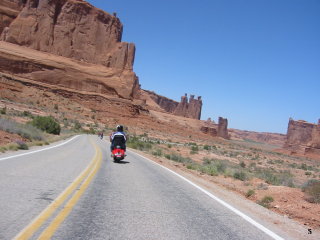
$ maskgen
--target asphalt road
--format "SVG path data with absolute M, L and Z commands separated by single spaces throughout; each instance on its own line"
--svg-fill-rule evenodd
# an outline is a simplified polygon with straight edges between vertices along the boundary
M 0 154 L 0 239 L 11 239 L 15 237 L 25 240 L 29 230 L 30 239 L 42 238 L 63 239 L 210 239 L 274 239 L 243 218 L 181 178 L 161 167 L 129 151 L 126 160 L 116 164 L 110 157 L 109 143 L 94 136 L 81 135 L 63 145 L 32 154 L 3 159 L 14 154 Z

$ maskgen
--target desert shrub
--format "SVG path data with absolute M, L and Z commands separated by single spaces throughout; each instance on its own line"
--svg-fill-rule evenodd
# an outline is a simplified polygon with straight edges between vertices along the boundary
M 293 180 L 293 175 L 289 172 L 291 171 L 283 171 L 279 173 L 278 173 L 271 169 L 263 169 L 259 168 L 255 173 L 255 176 L 266 181 L 266 183 L 274 185 L 282 185 L 292 187 L 294 187 Z
M 38 129 L 30 125 L 26 124 L 21 124 L 9 119 L 0 119 L 0 129 L 7 132 L 17 134 L 24 138 L 31 140 L 37 140 L 41 141 L 44 140 L 44 137 L 42 132 Z
M 82 126 L 79 121 L 76 120 L 74 123 L 74 128 L 73 126 L 74 130 L 78 131 L 82 129 Z
M 0 152 L 3 153 L 7 150 L 7 148 L 3 146 L 0 146 Z
M 31 122 L 31 124 L 39 129 L 48 133 L 51 134 L 59 135 L 61 130 L 61 128 L 58 122 L 51 116 L 36 116 Z
M 219 160 L 215 162 L 215 166 L 216 166 L 218 172 L 221 173 L 225 173 L 225 172 L 227 168 L 227 166 L 225 162 L 221 160 Z
M 255 191 L 253 189 L 249 189 L 246 194 L 246 196 L 247 198 L 255 194 Z
M 187 163 L 191 163 L 193 162 L 190 158 L 181 156 L 182 155 L 176 154 L 165 154 L 165 158 L 170 159 L 168 160 L 172 160 L 176 162 Z
M 29 111 L 25 111 L 21 114 L 25 117 L 27 117 L 32 118 L 33 116 Z
M 241 167 L 244 168 L 246 167 L 246 164 L 242 161 L 240 164 Z
M 0 114 L 1 114 L 5 115 L 7 110 L 7 108 L 5 107 L 0 110 Z
M 207 145 L 204 145 L 203 149 L 206 150 L 211 150 L 211 146 Z
M 153 154 L 151 155 L 158 156 L 162 156 L 163 154 L 161 149 L 157 149 L 151 153 Z
M 18 149 L 18 145 L 16 144 L 10 144 L 8 147 L 9 150 L 13 151 L 17 151 Z
M 204 157 L 203 160 L 203 164 L 207 165 L 210 164 L 211 164 L 212 160 L 208 158 Z
M 28 150 L 29 148 L 27 144 L 23 141 L 18 140 L 17 142 L 16 140 L 17 146 L 18 144 L 18 149 L 24 150 Z
M 193 163 L 189 163 L 186 165 L 187 169 L 198 170 L 199 168 L 198 164 Z
M 312 203 L 320 203 L 320 180 L 312 179 L 311 179 L 304 183 L 302 187 L 302 191 L 305 192 L 306 196 L 306 200 Z
M 303 170 L 308 170 L 308 168 L 306 164 L 304 163 L 302 164 L 301 164 L 299 168 Z
M 196 145 L 193 145 L 191 148 L 191 149 L 190 153 L 193 154 L 194 154 L 198 153 L 199 149 L 200 148 Z
M 241 171 L 238 171 L 234 172 L 233 177 L 236 179 L 240 179 L 238 180 L 244 181 L 248 179 L 248 177 L 246 173 L 247 172 Z
M 200 171 L 203 173 L 213 176 L 217 176 L 219 175 L 216 166 L 210 165 L 206 165 L 208 166 L 201 166 Z
M 270 202 L 271 204 L 274 200 L 272 196 L 266 196 L 261 200 L 256 202 L 258 203 L 258 204 L 266 208 L 270 208 Z
M 148 150 L 152 149 L 152 144 L 147 142 L 140 141 L 138 137 L 134 136 L 132 137 L 130 137 L 127 143 L 127 146 L 131 148 L 143 151 L 150 151 Z

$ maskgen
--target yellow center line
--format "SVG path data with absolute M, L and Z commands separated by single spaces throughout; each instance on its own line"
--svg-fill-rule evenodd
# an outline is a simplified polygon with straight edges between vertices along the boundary
M 93 178 L 96 174 L 100 167 L 102 162 L 102 154 L 100 149 L 98 149 L 98 159 L 96 163 L 94 168 L 86 179 L 85 179 L 80 188 L 71 198 L 60 212 L 51 223 L 42 233 L 38 239 L 43 240 L 50 239 L 57 229 L 65 219 L 70 213 L 73 208 L 77 203 L 80 198 L 83 194 L 91 182 Z
M 56 210 L 74 191 L 81 183 L 86 176 L 88 176 L 97 163 L 99 159 L 100 158 L 97 157 L 101 155 L 101 151 L 97 152 L 97 148 L 95 145 L 95 150 L 96 150 L 94 158 L 92 160 L 85 170 L 82 172 L 80 174 L 61 194 L 45 209 L 28 225 L 13 239 L 16 240 L 25 240 L 30 238 L 45 222 Z

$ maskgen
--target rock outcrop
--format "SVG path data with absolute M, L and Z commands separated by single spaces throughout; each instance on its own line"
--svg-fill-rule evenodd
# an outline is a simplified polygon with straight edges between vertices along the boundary
M 187 94 L 181 97 L 181 102 L 178 102 L 150 91 L 144 90 L 142 90 L 141 99 L 146 101 L 149 106 L 155 108 L 154 104 L 155 105 L 159 108 L 168 113 L 171 113 L 175 115 L 194 119 L 200 119 L 201 115 L 202 106 L 202 102 L 201 97 L 198 97 L 198 99 L 194 99 L 194 95 L 190 95 L 190 99 L 189 100 Z
M 187 94 L 184 94 L 186 95 L 181 97 L 181 101 L 177 106 L 174 111 L 173 114 L 189 118 L 200 119 L 201 117 L 202 101 L 200 95 L 197 100 L 196 98 L 195 100 L 194 95 L 190 95 L 190 99 L 189 100 Z
M 0 72 L 7 74 L 13 74 L 19 78 L 67 88 L 73 91 L 83 91 L 108 95 L 128 99 L 137 98 L 140 89 L 138 79 L 133 70 L 135 50 L 135 44 L 121 42 L 123 26 L 118 18 L 94 7 L 85 1 L 79 0 L 14 0 L 10 1 L 0 0 L 0 9 L 6 9 L 6 14 L 2 13 L 1 18 L 11 17 L 2 28 L 1 37 L 2 43 L 0 47 Z M 25 48 L 16 48 L 8 43 L 37 50 L 28 52 Z M 65 65 L 59 64 L 59 61 L 68 63 Z M 54 55 L 65 58 L 55 59 Z M 67 61 L 72 58 L 77 61 Z M 98 75 L 94 75 L 97 68 Z M 4 42 L 8 42 L 6 46 Z
M 135 50 L 135 44 L 129 43 L 121 42 L 123 27 L 119 19 L 116 17 L 94 7 L 85 1 L 79 0 L 29 0 L 19 2 L 26 2 L 21 11 L 8 27 L 4 33 L 2 31 L 1 40 L 9 42 L 37 50 L 50 53 L 91 63 L 103 65 L 107 67 L 130 70 L 133 69 Z
M 230 137 L 228 131 L 228 120 L 225 118 L 219 117 L 218 124 L 216 124 L 210 118 L 205 122 L 204 126 L 201 126 L 200 131 L 211 136 L 216 137 L 220 137 L 225 139 L 229 139 Z
M 178 105 L 178 102 L 168 98 L 155 93 L 155 92 L 150 91 L 146 90 L 142 90 L 143 93 L 145 93 L 141 95 L 142 98 L 148 102 L 151 107 L 155 105 L 153 104 L 154 102 L 156 105 L 166 112 L 171 113 L 173 113 Z M 153 102 L 153 103 L 150 103 L 151 102 L 147 100 L 151 100 Z M 156 109 L 157 110 L 160 108 Z
M 229 137 L 228 130 L 227 126 L 228 128 L 228 120 L 225 118 L 219 117 L 218 124 L 218 133 L 217 131 L 218 136 L 223 138 L 228 139 Z
M 286 144 L 285 142 L 284 148 L 289 150 L 293 153 L 299 153 L 306 154 L 311 153 L 320 154 L 320 119 L 317 124 L 310 123 L 302 120 L 296 121 L 290 118 L 288 126 Z
M 18 0 L 0 0 L 0 34 L 4 31 L 18 15 L 20 12 L 23 6 L 23 5 L 22 1 Z

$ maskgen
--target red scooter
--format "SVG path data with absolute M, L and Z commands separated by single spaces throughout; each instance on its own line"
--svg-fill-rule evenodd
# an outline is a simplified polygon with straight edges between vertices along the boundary
M 126 155 L 125 156 L 125 151 L 123 148 L 122 150 L 120 146 L 116 146 L 112 151 L 112 156 L 115 162 L 119 162 L 119 161 L 124 159 Z

